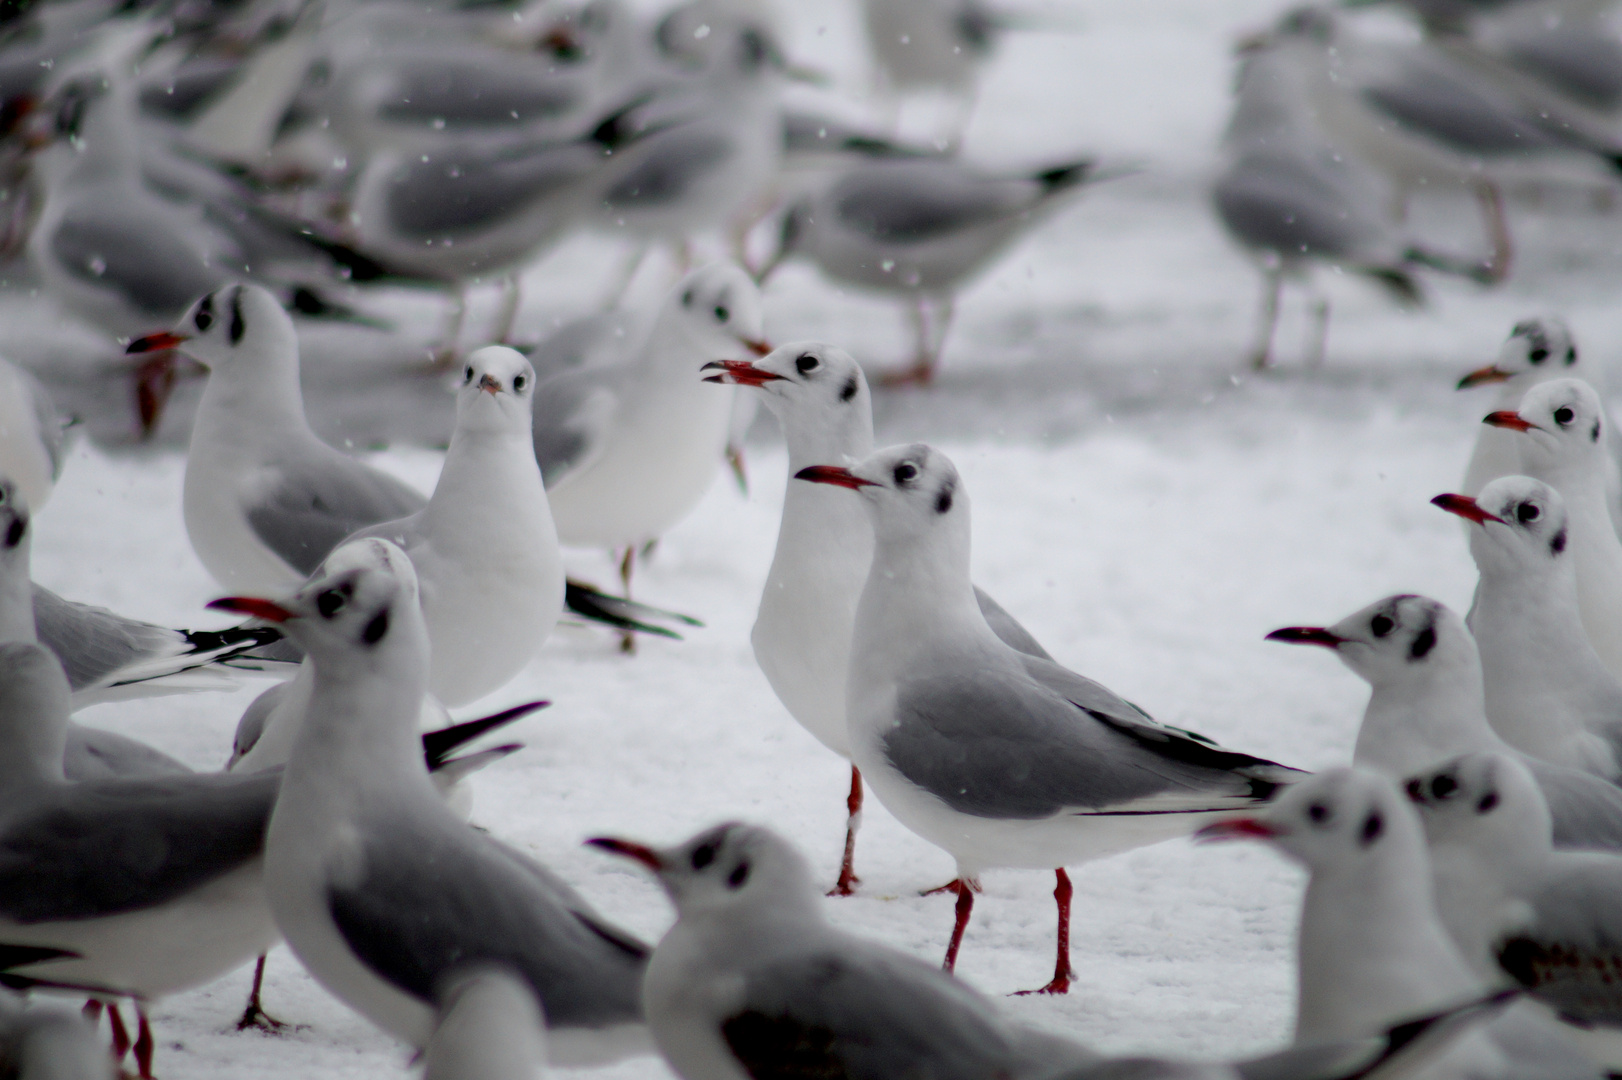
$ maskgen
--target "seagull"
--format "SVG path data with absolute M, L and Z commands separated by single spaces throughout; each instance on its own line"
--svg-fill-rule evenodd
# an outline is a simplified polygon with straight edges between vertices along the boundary
M 1579 614 L 1575 565 L 1570 551 L 1568 517 L 1558 491 L 1529 477 L 1505 476 L 1486 484 L 1479 497 L 1440 495 L 1432 502 L 1471 523 L 1470 547 L 1481 577 L 1467 622 L 1481 652 L 1486 716 L 1496 731 L 1518 749 L 1545 761 L 1591 772 L 1613 782 L 1622 782 L 1622 683 L 1604 666 L 1583 629 Z
M 1127 1076 L 1158 1080 L 1239 1080 L 1243 1077 L 1300 1080 L 1403 1075 L 1501 1006 L 1489 998 L 1399 1024 L 1376 1037 L 1297 1047 L 1240 1063 L 1191 1063 L 1150 1058 L 1110 1059 L 1065 1038 L 1019 1026 L 969 986 L 906 953 L 832 927 L 823 913 L 808 865 L 788 841 L 762 827 L 731 823 L 706 830 L 675 848 L 659 849 L 628 840 L 601 837 L 587 842 L 640 863 L 657 876 L 679 914 L 651 959 L 644 993 L 650 1028 L 669 1065 L 686 1080 L 796 1075 L 859 1076 L 992 1076 L 1102 1080 Z
M 457 974 L 446 989 L 433 1032 L 424 1051 L 424 1080 L 540 1080 L 546 1058 L 546 1025 L 535 993 L 520 975 L 499 965 Z
M 362 529 L 351 538 L 378 537 L 393 541 L 409 555 L 420 582 L 423 613 L 431 641 L 429 692 L 447 707 L 465 704 L 500 688 L 533 659 L 556 623 L 563 604 L 564 578 L 557 536 L 533 448 L 532 426 L 535 371 L 520 353 L 502 346 L 486 346 L 467 357 L 457 395 L 457 419 L 436 488 L 427 505 L 411 517 Z
M 1201 736 L 1159 723 L 1096 682 L 1007 645 L 987 624 L 969 578 L 970 502 L 954 466 L 943 454 L 921 443 L 880 450 L 854 467 L 819 465 L 799 471 L 797 478 L 851 489 L 861 497 L 875 536 L 873 560 L 854 619 L 846 710 L 853 761 L 886 808 L 911 830 L 950 853 L 958 861 L 956 921 L 943 966 L 951 970 L 973 907 L 974 878 L 983 870 L 997 868 L 1055 869 L 1059 941 L 1054 976 L 1039 992 L 1066 993 L 1072 973 L 1068 953 L 1070 865 L 1186 834 L 1220 815 L 1263 802 L 1303 774 L 1267 760 L 1223 749 Z
M 1535 781 L 1521 762 L 1502 754 L 1481 753 L 1464 756 L 1409 780 L 1405 788 L 1418 809 L 1430 845 L 1432 871 L 1439 913 L 1461 952 L 1483 981 L 1522 985 L 1566 1022 L 1595 1056 L 1615 1067 L 1622 1024 L 1622 995 L 1611 973 L 1622 938 L 1622 857 L 1612 852 L 1564 851 L 1553 847 L 1551 817 Z
M 1329 627 L 1287 627 L 1266 635 L 1269 640 L 1326 647 L 1371 686 L 1371 695 L 1359 727 L 1353 757 L 1355 766 L 1380 772 L 1396 780 L 1459 755 L 1479 750 L 1516 754 L 1532 768 L 1555 811 L 1559 841 L 1566 846 L 1622 847 L 1622 789 L 1588 772 L 1537 760 L 1516 750 L 1493 730 L 1486 719 L 1481 661 L 1473 639 L 1459 616 L 1437 601 L 1410 593 L 1384 598 Z
M 387 568 L 353 570 L 315 579 L 290 597 L 277 601 L 238 597 L 215 601 L 215 606 L 275 622 L 304 647 L 316 671 L 312 700 L 283 775 L 283 787 L 266 835 L 265 888 L 276 922 L 296 956 L 324 987 L 384 1030 L 420 1049 L 428 1044 L 451 979 L 475 965 L 502 964 L 518 972 L 544 1004 L 552 1060 L 563 1063 L 603 1062 L 644 1048 L 640 990 L 648 949 L 629 935 L 601 919 L 569 885 L 519 852 L 464 824 L 447 809 L 416 757 L 416 721 L 426 686 L 428 641 L 409 558 L 387 540 L 368 539 Z
M 889 377 L 886 382 L 928 384 L 933 378 L 950 324 L 957 292 L 1015 242 L 1062 207 L 1095 176 L 1094 162 L 1087 158 L 1021 174 L 991 173 L 951 158 L 879 159 L 863 160 L 835 174 L 783 213 L 779 251 L 759 274 L 763 281 L 788 257 L 803 253 L 834 281 L 896 297 L 912 304 L 916 348 L 911 366 Z
M 183 505 L 188 535 L 200 560 L 218 583 L 230 590 L 275 592 L 299 586 L 339 542 L 360 528 L 416 514 L 428 501 L 411 487 L 326 445 L 308 427 L 300 389 L 298 339 L 291 319 L 266 289 L 252 285 L 229 285 L 196 301 L 176 328 L 131 341 L 132 354 L 177 347 L 208 367 L 211 373 L 199 405 L 187 461 Z
M 59 413 L 48 392 L 31 373 L 0 357 L 0 473 L 15 483 L 29 506 L 37 511 L 46 504 L 63 467 L 67 427 L 73 422 Z
M 845 684 L 855 612 L 872 560 L 872 530 L 858 501 L 822 485 L 788 483 L 776 548 L 750 639 L 758 666 L 789 713 L 831 751 L 849 760 L 852 750 L 845 719 Z M 714 361 L 704 368 L 720 372 L 705 379 L 754 389 L 782 427 L 788 449 L 790 478 L 819 462 L 858 463 L 874 452 L 871 395 L 861 367 L 848 352 L 831 344 L 806 341 L 785 344 L 758 361 Z M 1032 635 L 978 586 L 974 592 L 981 611 L 997 636 L 1020 652 L 1051 661 Z M 853 866 L 856 833 L 860 826 L 863 789 L 860 770 L 852 764 L 846 836 L 840 875 L 831 895 L 852 895 L 857 881 Z
M 1578 603 L 1583 625 L 1599 657 L 1611 673 L 1622 679 L 1622 543 L 1613 526 L 1606 490 L 1606 429 L 1609 424 L 1597 392 L 1581 379 L 1563 377 L 1534 386 L 1525 393 L 1518 409 L 1492 412 L 1483 420 L 1486 424 L 1520 433 L 1520 471 L 1557 489 L 1564 500 L 1569 522 L 1569 537 L 1578 583 Z
M 1368 770 L 1335 768 L 1295 785 L 1261 815 L 1227 820 L 1202 830 L 1202 839 L 1263 838 L 1310 870 L 1298 937 L 1297 1041 L 1323 1041 L 1372 1035 L 1398 1018 L 1480 996 L 1485 986 L 1462 957 L 1437 915 L 1422 827 L 1415 811 L 1388 777 Z M 1422 1074 L 1435 1080 L 1472 1078 L 1595 1077 L 1605 1075 L 1549 1016 L 1523 1001 L 1460 1040 Z
M 21 996 L 0 989 L 0 1055 L 19 1080 L 115 1080 L 118 1070 L 93 1029 L 82 1017 L 59 1007 L 38 1005 L 26 1006 Z
M 728 440 L 733 393 L 717 393 L 695 377 L 704 363 L 717 358 L 766 355 L 771 349 L 763 340 L 764 311 L 758 288 L 741 268 L 725 261 L 691 272 L 667 295 L 645 337 L 613 361 L 603 360 L 546 379 L 535 391 L 534 443 L 559 539 L 563 544 L 624 550 L 619 562 L 627 598 L 636 549 L 658 538 L 685 517 L 710 488 Z

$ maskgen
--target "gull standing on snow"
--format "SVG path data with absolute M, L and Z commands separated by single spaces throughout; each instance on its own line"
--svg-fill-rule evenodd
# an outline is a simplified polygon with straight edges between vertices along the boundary
M 256 285 L 233 285 L 198 299 L 177 328 L 131 342 L 132 354 L 177 346 L 211 370 L 198 410 L 187 460 L 183 505 L 188 536 L 200 560 L 219 584 L 233 591 L 279 592 L 298 586 L 341 541 L 359 529 L 419 512 L 428 500 L 407 485 L 328 446 L 307 425 L 299 379 L 298 341 L 292 320 L 268 291 Z
M 279 928 L 299 959 L 324 987 L 383 1029 L 417 1048 L 427 1045 L 454 978 L 477 966 L 502 965 L 516 971 L 543 1002 L 553 1060 L 568 1063 L 602 1062 L 642 1048 L 645 1038 L 639 994 L 647 947 L 599 917 L 569 885 L 517 851 L 470 827 L 447 809 L 422 766 L 415 724 L 426 688 L 428 641 L 409 559 L 387 540 L 366 539 L 386 552 L 379 569 L 360 568 L 318 578 L 281 602 L 233 597 L 215 605 L 277 622 L 308 652 L 315 674 L 309 712 L 295 739 L 266 837 L 265 888 Z
M 1431 501 L 1471 523 L 1470 548 L 1481 576 L 1467 622 L 1478 646 L 1483 668 L 1486 718 L 1505 740 L 1530 755 L 1555 764 L 1586 770 L 1613 782 L 1622 782 L 1622 684 L 1603 664 L 1584 631 L 1579 612 L 1575 566 L 1570 547 L 1568 516 L 1558 491 L 1530 477 L 1505 476 L 1486 484 L 1477 499 L 1456 495 L 1441 495 Z
M 762 827 L 727 823 L 705 831 L 675 848 L 656 849 L 632 841 L 602 838 L 587 842 L 640 862 L 655 874 L 677 908 L 678 920 L 653 953 L 644 992 L 650 1028 L 672 1069 L 689 1080 L 765 1080 L 787 1074 L 885 1078 L 897 1076 L 1063 1078 L 1067 1080 L 1107 1080 L 1128 1075 L 1152 1080 L 1328 1080 L 1403 1075 L 1498 1007 L 1490 998 L 1394 1025 L 1377 1036 L 1293 1048 L 1234 1064 L 1107 1058 L 1073 1042 L 1011 1023 L 995 1005 L 963 983 L 899 950 L 836 929 L 826 921 L 809 868 L 791 844 Z
M 464 704 L 502 687 L 535 656 L 556 623 L 563 604 L 564 578 L 557 536 L 533 448 L 531 428 L 535 373 L 527 359 L 510 348 L 489 345 L 467 357 L 457 398 L 456 424 L 435 490 L 427 505 L 414 516 L 364 529 L 353 538 L 380 537 L 396 543 L 411 559 L 420 583 L 422 608 L 431 643 L 429 691 L 447 707 Z
M 30 507 L 37 511 L 46 503 L 60 474 L 64 459 L 66 429 L 70 422 L 58 412 L 49 394 L 33 375 L 7 360 L 0 358 L 0 474 L 9 478 L 17 485 Z
M 1614 1068 L 1622 1051 L 1622 987 L 1612 975 L 1622 949 L 1622 857 L 1608 852 L 1559 851 L 1553 846 L 1551 817 L 1533 778 L 1520 763 L 1503 754 L 1470 754 L 1408 781 L 1407 793 L 1417 805 L 1430 847 L 1433 879 L 1441 918 L 1468 962 L 1488 982 L 1514 981 L 1568 1022 L 1591 1052 Z
M 1491 412 L 1483 422 L 1520 433 L 1520 471 L 1560 491 L 1569 517 L 1569 539 L 1576 568 L 1579 610 L 1585 631 L 1606 668 L 1622 679 L 1622 544 L 1613 525 L 1607 491 L 1607 419 L 1598 393 L 1582 379 L 1561 377 L 1528 389 L 1517 410 Z
M 874 452 L 871 395 L 861 368 L 849 353 L 831 344 L 798 341 L 780 347 L 760 361 L 717 361 L 705 366 L 722 372 L 706 379 L 756 389 L 782 427 L 788 450 L 789 477 L 775 552 L 750 639 L 757 663 L 788 712 L 830 750 L 850 760 L 850 739 L 845 718 L 845 685 L 855 611 L 872 562 L 873 534 L 859 501 L 821 485 L 792 483 L 794 475 L 821 462 L 858 463 Z M 993 631 L 1014 649 L 1044 659 L 1051 659 L 1033 637 L 988 595 L 976 587 L 975 598 Z M 863 791 L 860 769 L 852 765 L 844 855 L 834 895 L 851 895 L 857 880 L 853 867 L 855 837 L 860 825 Z
M 1415 811 L 1388 778 L 1365 770 L 1336 768 L 1297 784 L 1262 814 L 1212 825 L 1200 834 L 1207 839 L 1264 838 L 1310 870 L 1298 936 L 1297 1041 L 1323 1041 L 1358 1037 L 1382 1030 L 1394 1020 L 1480 996 L 1485 985 L 1466 963 L 1438 917 L 1422 829 Z M 1421 1074 L 1429 1080 L 1517 1080 L 1594 1077 L 1605 1075 L 1546 1013 L 1521 1002 L 1463 1039 Z
M 690 273 L 666 297 L 646 336 L 617 360 L 593 363 L 549 377 L 535 392 L 534 445 L 561 543 L 623 550 L 619 563 L 627 596 L 635 552 L 681 521 L 707 492 L 724 457 L 734 397 L 702 385 L 697 375 L 706 361 L 748 354 L 761 357 L 771 350 L 763 340 L 764 313 L 759 290 L 740 266 L 721 262 Z
M 958 863 L 956 919 L 944 966 L 952 967 L 971 913 L 976 875 L 992 868 L 1055 869 L 1059 919 L 1055 974 L 1042 992 L 1066 993 L 1072 973 L 1068 952 L 1070 881 L 1063 867 L 1186 834 L 1218 815 L 1264 802 L 1302 773 L 1270 761 L 1221 748 L 1203 737 L 1159 723 L 1106 688 L 1043 658 L 1021 652 L 1002 641 L 986 622 L 969 576 L 970 528 L 968 496 L 947 457 L 921 443 L 878 451 L 853 468 L 821 464 L 799 472 L 798 478 L 854 489 L 868 513 L 875 539 L 872 564 L 858 604 L 851 641 L 846 710 L 853 761 L 883 803 L 906 827 L 950 853 Z
M 1532 768 L 1554 809 L 1559 841 L 1568 846 L 1622 847 L 1622 789 L 1588 772 L 1540 761 L 1516 751 L 1493 730 L 1486 719 L 1481 661 L 1473 639 L 1455 612 L 1433 599 L 1403 593 L 1378 601 L 1329 627 L 1287 627 L 1268 634 L 1267 640 L 1327 647 L 1350 669 L 1370 683 L 1371 693 L 1356 738 L 1352 763 L 1398 780 L 1463 753 L 1495 750 L 1520 756 Z

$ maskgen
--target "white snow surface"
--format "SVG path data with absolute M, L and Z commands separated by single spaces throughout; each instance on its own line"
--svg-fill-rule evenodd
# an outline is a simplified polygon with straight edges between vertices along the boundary
M 1276 13 L 1270 1 L 1077 0 L 1078 34 L 1013 35 L 991 69 L 968 146 L 978 158 L 1040 163 L 1088 148 L 1147 170 L 1090 192 L 966 295 L 938 388 L 877 396 L 881 442 L 928 439 L 955 458 L 973 503 L 975 576 L 1060 659 L 1172 723 L 1196 729 L 1232 747 L 1312 770 L 1348 760 L 1366 688 L 1327 653 L 1263 642 L 1264 633 L 1283 624 L 1326 624 L 1391 591 L 1421 591 L 1465 610 L 1475 576 L 1456 521 L 1427 502 L 1459 481 L 1486 398 L 1451 391 L 1454 378 L 1491 357 L 1514 319 L 1549 308 L 1568 315 L 1590 358 L 1608 360 L 1622 343 L 1622 309 L 1613 308 L 1620 222 L 1569 193 L 1512 207 L 1520 246 L 1516 278 L 1498 291 L 1436 281 L 1432 306 L 1416 315 L 1393 311 L 1370 287 L 1322 274 L 1337 307 L 1326 366 L 1304 373 L 1297 358 L 1305 323 L 1294 307 L 1280 333 L 1284 372 L 1259 378 L 1240 373 L 1258 282 L 1211 217 L 1204 188 L 1228 102 L 1232 41 Z M 638 574 L 637 596 L 706 620 L 680 643 L 648 638 L 630 659 L 604 633 L 564 628 L 515 682 L 463 716 L 540 696 L 556 703 L 510 731 L 528 747 L 478 777 L 475 820 L 561 871 L 612 919 L 655 941 L 672 916 L 660 891 L 637 869 L 580 844 L 604 833 L 669 843 L 725 818 L 765 822 L 799 843 L 831 884 L 843 835 L 846 768 L 790 720 L 755 667 L 747 638 L 774 541 L 787 461 L 776 433 L 764 419 L 752 436 L 748 497 L 723 477 Z M 1304 875 L 1262 847 L 1175 841 L 1075 870 L 1074 989 L 1066 998 L 1004 998 L 1010 1013 L 1113 1051 L 1222 1056 L 1267 1050 L 1287 1040 L 1292 1020 L 1293 930 Z M 174 626 L 221 625 L 202 605 L 219 592 L 189 549 L 180 516 L 182 458 L 171 451 L 108 454 L 81 440 L 36 528 L 35 577 L 66 595 Z M 410 1054 L 324 993 L 281 948 L 270 961 L 266 1008 L 298 1027 L 279 1035 L 234 1032 L 250 970 L 157 1004 L 158 1072 L 167 1078 L 403 1076 Z M 870 803 L 858 851 L 859 897 L 825 901 L 835 923 L 937 963 L 951 930 L 952 898 L 917 895 L 951 877 L 952 862 Z M 994 996 L 1042 984 L 1051 972 L 1054 913 L 1048 873 L 990 872 L 957 968 L 962 978 Z M 772 337 L 829 337 L 879 366 L 901 356 L 900 320 L 888 304 L 839 294 L 795 267 L 767 292 Z M 265 684 L 252 680 L 239 691 L 100 706 L 80 718 L 144 738 L 200 768 L 224 763 L 238 713 Z M 536 331 L 590 301 L 616 252 L 582 241 L 548 258 L 530 275 L 523 323 Z M 792 51 L 861 87 L 848 10 L 825 22 L 799 5 Z M 397 446 L 368 459 L 429 490 L 442 454 Z M 1462 245 L 1471 243 L 1472 210 L 1441 203 L 1415 208 L 1419 220 Z M 658 1058 L 639 1058 L 595 1073 L 625 1080 L 669 1075 Z M 605 556 L 579 551 L 572 569 L 607 586 L 614 576 Z M 397 313 L 429 328 L 438 311 L 415 300 Z M 12 319 L 8 339 L 42 332 Z

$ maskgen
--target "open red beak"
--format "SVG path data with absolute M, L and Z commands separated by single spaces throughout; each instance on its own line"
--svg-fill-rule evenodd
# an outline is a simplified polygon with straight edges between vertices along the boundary
M 479 388 L 492 395 L 500 393 L 502 389 L 501 384 L 489 374 L 486 373 L 481 376 L 478 386 Z
M 1332 649 L 1336 648 L 1347 640 L 1322 627 L 1303 627 L 1297 626 L 1278 629 L 1266 635 L 1265 640 L 1277 641 L 1295 644 L 1310 644 L 1324 646 Z
M 1462 495 L 1446 493 L 1437 496 L 1431 500 L 1432 504 L 1446 511 L 1478 524 L 1484 524 L 1489 521 L 1503 524 L 1507 524 L 1503 519 L 1483 509 L 1474 498 Z
M 1463 376 L 1457 384 L 1456 389 L 1462 390 L 1479 385 L 1504 382 L 1512 378 L 1512 374 L 1490 364 L 1470 372 Z
M 856 490 L 866 486 L 878 486 L 873 482 L 856 476 L 844 467 L 824 465 L 806 467 L 795 474 L 795 478 L 812 482 L 834 485 Z
M 190 336 L 165 330 L 157 332 L 132 340 L 126 348 L 126 355 L 135 355 L 175 348 L 189 340 Z
M 1257 818 L 1242 817 L 1212 824 L 1196 832 L 1194 837 L 1197 842 L 1214 842 L 1249 839 L 1270 839 L 1281 835 L 1281 830 Z
M 758 357 L 764 357 L 773 351 L 773 347 L 768 341 L 754 339 L 740 338 L 740 343 Z
M 724 374 L 708 376 L 704 381 L 724 384 L 729 383 L 754 387 L 759 387 L 770 381 L 781 380 L 783 376 L 759 368 L 747 361 L 719 360 L 705 364 L 700 371 L 719 370 Z
M 648 846 L 631 841 L 608 837 L 597 837 L 586 840 L 586 844 L 638 861 L 656 873 L 663 870 L 662 860 L 656 851 Z
M 234 596 L 216 599 L 207 604 L 207 608 L 243 614 L 275 623 L 282 623 L 295 617 L 293 613 L 273 602 L 259 598 Z
M 1537 426 L 1523 419 L 1516 411 L 1502 410 L 1488 414 L 1482 422 L 1491 426 L 1523 432 L 1533 429 Z

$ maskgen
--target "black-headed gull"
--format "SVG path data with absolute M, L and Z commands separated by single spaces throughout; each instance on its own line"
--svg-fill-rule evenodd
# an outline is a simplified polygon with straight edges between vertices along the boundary
M 1302 773 L 1266 760 L 1222 748 L 1201 736 L 1159 723 L 1100 684 L 1003 642 L 988 625 L 969 577 L 970 521 L 968 496 L 953 464 L 936 449 L 914 444 L 880 450 L 853 468 L 820 464 L 797 473 L 799 479 L 851 488 L 867 511 L 875 539 L 872 564 L 857 607 L 851 645 L 846 711 L 853 761 L 885 806 L 909 829 L 950 853 L 958 863 L 956 920 L 945 963 L 952 967 L 973 907 L 974 878 L 983 870 L 1000 868 L 1056 869 L 1059 920 L 1056 971 L 1043 992 L 1066 993 L 1072 973 L 1068 953 L 1070 881 L 1063 867 L 1187 834 L 1217 816 L 1264 802 Z

